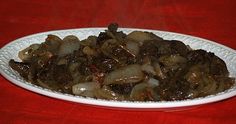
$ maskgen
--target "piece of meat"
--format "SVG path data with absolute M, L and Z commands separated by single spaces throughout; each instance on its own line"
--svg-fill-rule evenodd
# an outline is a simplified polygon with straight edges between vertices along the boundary
M 96 67 L 97 67 L 103 72 L 107 73 L 117 68 L 119 65 L 115 60 L 104 56 L 100 56 L 96 58 L 94 58 L 94 63 L 92 63 L 96 65 Z
M 9 66 L 20 74 L 24 79 L 28 80 L 28 77 L 30 68 L 30 64 L 29 63 L 17 62 L 12 59 L 9 61 Z
M 187 54 L 190 50 L 189 49 L 183 42 L 175 40 L 171 40 L 170 42 L 171 52 L 173 54 L 178 54 L 182 56 L 186 56 Z
M 129 93 L 133 90 L 132 89 L 135 85 L 135 83 L 129 83 L 125 84 L 110 84 L 109 86 L 113 92 L 114 91 L 116 93 L 124 95 L 126 95 L 131 94 Z
M 228 76 L 229 74 L 228 69 L 227 71 L 227 67 L 224 61 L 218 57 L 213 53 L 204 51 L 205 50 L 196 50 L 192 51 L 189 51 L 187 55 L 187 59 L 188 59 L 190 63 L 195 64 L 206 64 L 209 66 L 205 69 L 209 69 L 209 73 L 213 75 L 215 75 Z

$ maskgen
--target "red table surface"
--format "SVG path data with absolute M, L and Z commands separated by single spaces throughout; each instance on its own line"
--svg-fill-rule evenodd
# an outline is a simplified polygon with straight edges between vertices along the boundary
M 117 22 L 122 27 L 131 27 L 153 29 L 176 32 L 193 35 L 211 40 L 227 46 L 236 49 L 236 23 L 236 18 L 235 14 L 236 10 L 236 2 L 233 0 L 198 0 L 194 1 L 186 0 L 143 0 L 127 1 L 115 0 L 108 1 L 96 0 L 54 0 L 9 0 L 0 2 L 0 48 L 15 39 L 24 36 L 40 32 L 52 30 L 88 27 L 97 27 L 106 26 L 111 22 Z M 218 124 L 227 123 L 236 124 L 236 97 L 224 101 L 200 106 L 189 110 L 172 112 L 166 112 L 155 110 L 144 111 L 140 110 L 127 110 L 104 108 L 59 100 L 40 95 L 23 89 L 16 86 L 11 83 L 2 76 L 0 76 L 0 124 L 12 123 L 16 124 L 29 123 L 37 123 L 41 124 L 48 123 L 62 124 L 69 123 L 94 123 L 98 124 L 107 123 L 120 123 L 124 124 L 133 123 L 137 124 L 142 123 L 191 123 L 195 124 L 204 123 L 211 123 Z

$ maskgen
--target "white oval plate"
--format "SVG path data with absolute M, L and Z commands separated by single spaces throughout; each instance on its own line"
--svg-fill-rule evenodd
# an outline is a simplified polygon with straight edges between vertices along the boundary
M 81 96 L 74 96 L 69 94 L 65 94 L 40 87 L 25 81 L 17 72 L 13 70 L 9 67 L 8 63 L 10 59 L 14 59 L 20 61 L 18 57 L 18 52 L 31 44 L 36 43 L 44 42 L 48 34 L 53 34 L 58 36 L 62 38 L 68 35 L 75 35 L 80 39 L 84 39 L 91 35 L 98 35 L 100 32 L 105 30 L 105 28 L 82 28 L 80 29 L 74 29 L 53 31 L 45 32 L 31 35 L 15 40 L 11 42 L 5 46 L 0 50 L 0 71 L 2 75 L 13 83 L 19 86 L 34 92 L 47 96 L 59 99 L 81 103 L 92 105 L 95 105 L 108 107 L 131 108 L 148 108 L 165 109 L 170 108 L 185 107 L 204 104 L 218 101 L 226 99 L 232 97 L 236 95 L 236 84 L 230 89 L 224 92 L 215 95 L 211 95 L 206 97 L 186 100 L 176 101 L 149 102 L 141 102 L 119 101 L 113 101 L 97 99 L 80 97 Z M 178 40 L 182 41 L 186 44 L 195 49 L 202 49 L 213 52 L 225 61 L 229 70 L 231 77 L 236 77 L 236 51 L 232 49 L 216 43 L 205 39 L 200 38 L 182 34 L 163 31 L 153 30 L 140 29 L 128 28 L 120 28 L 119 30 L 124 31 L 122 32 L 129 33 L 135 30 L 147 31 L 152 32 L 165 39 L 172 40 Z

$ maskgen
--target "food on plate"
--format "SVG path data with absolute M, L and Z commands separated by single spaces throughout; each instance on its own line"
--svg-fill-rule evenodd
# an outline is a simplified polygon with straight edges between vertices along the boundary
M 19 73 L 25 80 L 42 87 L 56 91 L 69 94 L 100 99 L 135 101 L 169 101 L 191 99 L 216 94 L 224 91 L 232 87 L 235 82 L 234 78 L 229 77 L 229 72 L 224 61 L 213 53 L 200 49 L 194 50 L 180 41 L 176 40 L 166 40 L 158 36 L 151 32 L 136 31 L 126 34 L 118 30 L 118 26 L 115 22 L 108 26 L 108 29 L 96 36 L 90 36 L 86 39 L 82 40 L 73 35 L 66 36 L 62 39 L 55 35 L 49 35 L 43 43 L 37 44 L 33 44 L 19 52 L 18 56 L 23 62 L 18 62 L 12 59 L 9 62 L 10 67 Z

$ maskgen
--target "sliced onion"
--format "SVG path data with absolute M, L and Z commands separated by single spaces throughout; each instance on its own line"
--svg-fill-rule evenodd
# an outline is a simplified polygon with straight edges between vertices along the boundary
M 141 66 L 137 64 L 132 64 L 134 65 L 129 65 L 125 67 L 123 67 L 114 71 L 113 71 L 106 76 L 105 75 L 104 84 L 108 85 L 106 84 L 118 84 L 129 83 L 133 83 L 138 82 L 144 79 L 144 75 L 141 69 Z
M 96 90 L 95 96 L 98 98 L 102 99 L 117 100 L 124 100 L 124 96 L 116 93 L 109 88 L 109 87 L 105 85 L 100 89 Z
M 156 87 L 159 86 L 159 81 L 157 79 L 153 78 L 150 78 L 147 80 L 148 86 L 152 87 Z
M 18 53 L 18 57 L 23 61 L 25 61 L 29 60 L 32 56 L 32 52 L 38 49 L 40 45 L 41 44 L 33 44 L 28 47 L 22 50 Z
M 73 35 L 69 35 L 65 37 L 64 37 L 63 41 L 66 42 L 77 42 L 81 40 L 77 39 L 79 38 Z
M 146 91 L 144 91 L 148 86 L 148 84 L 146 83 L 140 83 L 136 85 L 135 85 L 131 92 L 130 97 L 132 99 L 136 100 L 140 100 L 144 99 L 142 95 L 144 94 L 142 93 Z
M 88 46 L 85 46 L 83 49 L 83 53 L 85 53 L 85 54 L 90 56 L 93 55 L 93 56 L 96 55 L 96 51 Z
M 70 35 L 66 37 L 63 39 L 63 42 L 60 47 L 58 53 L 59 56 L 64 56 L 64 55 L 72 53 L 74 51 L 79 49 L 80 45 L 79 39 L 76 37 L 72 35 Z
M 147 63 L 145 65 L 144 63 L 141 67 L 142 71 L 143 71 L 149 74 L 156 75 L 156 73 L 154 69 L 154 67 Z
M 44 51 L 46 49 L 47 50 L 53 53 L 53 54 L 57 54 L 58 51 L 60 46 L 63 42 L 63 40 L 58 37 L 58 36 L 50 34 L 50 35 L 47 36 L 45 43 L 43 43 L 43 46 L 42 44 Z
M 128 39 L 133 39 L 131 40 L 137 41 L 141 46 L 143 43 L 143 41 L 150 40 L 161 40 L 163 39 L 159 37 L 152 33 L 139 31 L 134 31 L 129 34 L 127 36 Z
M 95 47 L 97 42 L 96 43 L 97 37 L 95 36 L 89 36 L 88 38 L 81 41 L 80 44 L 84 46 L 90 46 Z
M 128 40 L 126 43 L 126 47 L 133 55 L 137 56 L 139 53 L 139 44 L 138 43 L 131 40 Z
M 92 97 L 94 96 L 94 92 L 96 88 L 97 89 L 99 88 L 99 84 L 95 82 L 82 82 L 84 83 L 80 83 L 72 86 L 72 93 L 76 95 L 79 95 L 88 97 Z
M 205 76 L 207 77 L 203 77 L 203 81 L 205 82 L 206 86 L 204 86 L 204 89 L 203 87 L 202 92 L 206 95 L 214 94 L 215 93 L 217 89 L 217 85 L 215 80 L 210 76 Z
M 155 62 L 154 64 L 153 62 L 153 66 L 157 76 L 161 78 L 161 79 L 165 79 L 166 77 L 166 76 L 162 71 L 160 67 L 159 63 Z
M 45 83 L 39 79 L 37 79 L 37 83 L 41 86 L 48 89 L 53 89 L 46 83 Z
M 159 58 L 159 61 L 166 66 L 170 66 L 175 65 L 179 63 L 185 63 L 187 61 L 186 58 L 183 57 L 177 54 L 173 55 L 171 55 L 163 56 Z
M 151 81 L 149 81 L 149 83 L 145 83 L 145 82 L 137 84 L 132 90 L 130 96 L 131 99 L 134 100 L 142 101 L 146 100 L 147 97 L 149 101 L 150 100 L 157 100 L 159 99 L 159 95 L 155 92 L 154 92 L 153 88 L 157 86 L 154 84 L 149 84 L 151 83 L 150 82 L 154 83 Z

